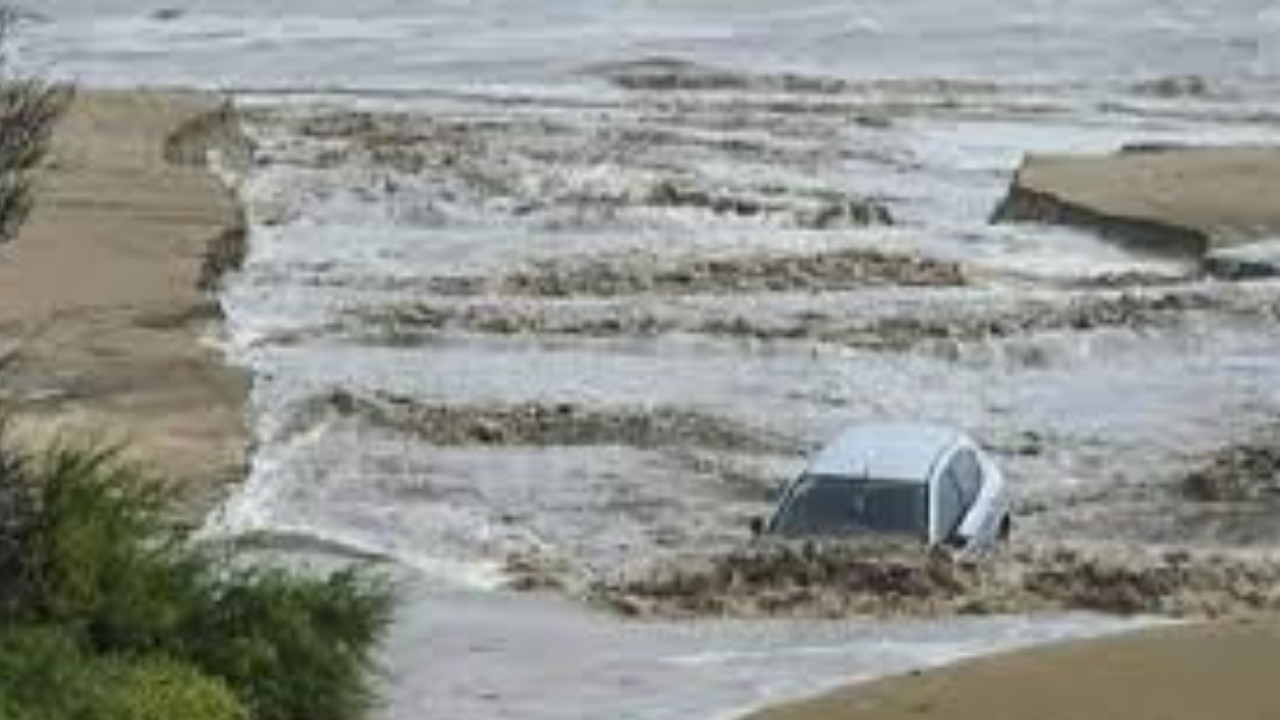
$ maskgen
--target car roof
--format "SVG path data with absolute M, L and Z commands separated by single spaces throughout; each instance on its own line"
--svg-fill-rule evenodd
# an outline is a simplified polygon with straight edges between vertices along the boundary
M 906 423 L 858 424 L 848 428 L 815 455 L 806 470 L 806 474 L 838 477 L 863 478 L 910 483 L 927 483 L 934 466 L 941 456 L 966 438 L 963 433 L 955 429 L 937 425 Z

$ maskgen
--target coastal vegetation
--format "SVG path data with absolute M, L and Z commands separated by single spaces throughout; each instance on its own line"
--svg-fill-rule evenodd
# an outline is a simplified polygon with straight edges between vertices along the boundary
M 390 619 L 393 595 L 385 581 L 361 568 L 320 575 L 249 563 L 228 548 L 195 541 L 188 530 L 171 521 L 163 485 L 113 451 L 65 442 L 28 452 L 10 438 L 0 439 L 0 718 L 8 720 L 353 720 L 372 708 L 375 696 L 374 650 Z
M 13 68 L 7 48 L 11 46 L 10 40 L 22 17 L 16 9 L 0 6 L 0 245 L 12 239 L 28 216 L 32 206 L 33 180 L 32 172 L 45 158 L 54 127 L 73 99 L 74 89 L 69 84 L 48 82 L 41 79 L 23 76 Z

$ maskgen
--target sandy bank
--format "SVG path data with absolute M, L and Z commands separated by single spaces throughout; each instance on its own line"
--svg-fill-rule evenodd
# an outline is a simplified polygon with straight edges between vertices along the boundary
M 1280 191 L 1280 148 L 1235 147 L 1231 148 L 1185 148 L 1134 150 L 1109 156 L 1032 156 L 1025 160 L 1007 197 L 995 214 L 995 221 L 1034 221 L 1087 227 L 1117 239 L 1153 249 L 1199 256 L 1265 239 L 1280 237 L 1280 206 L 1274 201 Z
M 1025 720 L 1032 717 L 1059 720 L 1143 719 L 1178 720 L 1252 720 L 1273 716 L 1280 701 L 1280 626 L 1273 623 L 1241 623 L 1173 628 L 989 658 L 958 666 L 846 689 L 820 699 L 753 715 L 752 720 L 924 720 Z
M 236 135 L 223 100 L 198 94 L 93 93 L 82 96 L 59 128 L 48 170 L 41 180 L 35 212 L 16 242 L 0 250 L 0 399 L 32 429 L 87 428 L 130 443 L 141 458 L 184 483 L 198 505 L 214 500 L 220 487 L 241 477 L 247 441 L 243 410 L 247 382 L 202 340 L 216 329 L 220 308 L 210 292 L 222 270 L 236 263 L 243 252 L 244 221 L 236 199 L 204 165 L 204 151 Z

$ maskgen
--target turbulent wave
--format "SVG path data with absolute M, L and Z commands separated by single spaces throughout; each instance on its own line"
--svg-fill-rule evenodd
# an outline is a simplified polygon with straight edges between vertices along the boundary
M 570 402 L 496 405 L 447 404 L 382 393 L 362 395 L 338 388 L 326 394 L 312 397 L 294 412 L 294 424 L 309 423 L 330 414 L 413 435 L 428 444 L 439 446 L 529 446 L 546 447 L 608 445 L 648 449 L 670 447 L 693 447 L 740 452 L 786 452 L 795 443 L 709 415 L 686 409 L 658 407 L 590 407 Z
M 329 329 L 367 343 L 415 344 L 451 331 L 516 337 L 535 333 L 543 337 L 618 338 L 689 334 L 731 339 L 785 343 L 805 342 L 884 352 L 932 351 L 950 353 L 995 342 L 1033 341 L 1058 334 L 1089 334 L 1107 330 L 1148 331 L 1194 327 L 1197 323 L 1276 322 L 1277 302 L 1264 296 L 1183 288 L 1092 293 L 1066 293 L 1017 298 L 1002 294 L 940 294 L 927 303 L 898 305 L 889 300 L 874 308 L 867 297 L 854 294 L 812 303 L 789 303 L 776 308 L 760 307 L 760 296 L 750 294 L 750 279 L 741 297 L 755 301 L 746 307 L 657 296 L 638 301 L 538 304 L 486 297 L 471 301 L 427 301 L 350 311 L 350 322 Z M 579 282 L 604 296 L 618 287 L 610 277 L 579 278 L 538 278 L 558 296 Z M 769 275 L 764 283 L 781 287 L 790 282 L 786 275 Z M 696 278 L 684 287 L 696 287 Z M 844 278 L 856 283 L 855 275 Z
M 782 615 L 820 617 L 1017 613 L 1053 610 L 1083 610 L 1112 613 L 1198 617 L 1267 613 L 1280 609 L 1280 556 L 1179 551 L 1151 551 L 1115 546 L 1090 547 L 1052 546 L 1014 550 L 970 564 L 942 552 L 922 553 L 917 546 L 854 544 L 767 545 L 709 558 L 686 557 L 650 574 L 598 585 L 593 596 L 608 607 L 628 614 L 756 617 Z

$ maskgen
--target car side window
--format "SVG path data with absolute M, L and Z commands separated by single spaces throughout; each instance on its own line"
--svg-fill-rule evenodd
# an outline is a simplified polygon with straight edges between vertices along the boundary
M 970 450 L 964 450 L 957 454 L 951 464 L 948 474 L 954 477 L 963 499 L 963 506 L 967 509 L 975 503 L 981 491 L 983 480 L 983 471 L 974 453 Z
M 944 541 L 950 538 L 958 527 L 963 518 L 967 508 L 954 467 L 949 467 L 940 479 L 937 488 L 937 513 L 936 517 L 937 531 L 937 536 Z

